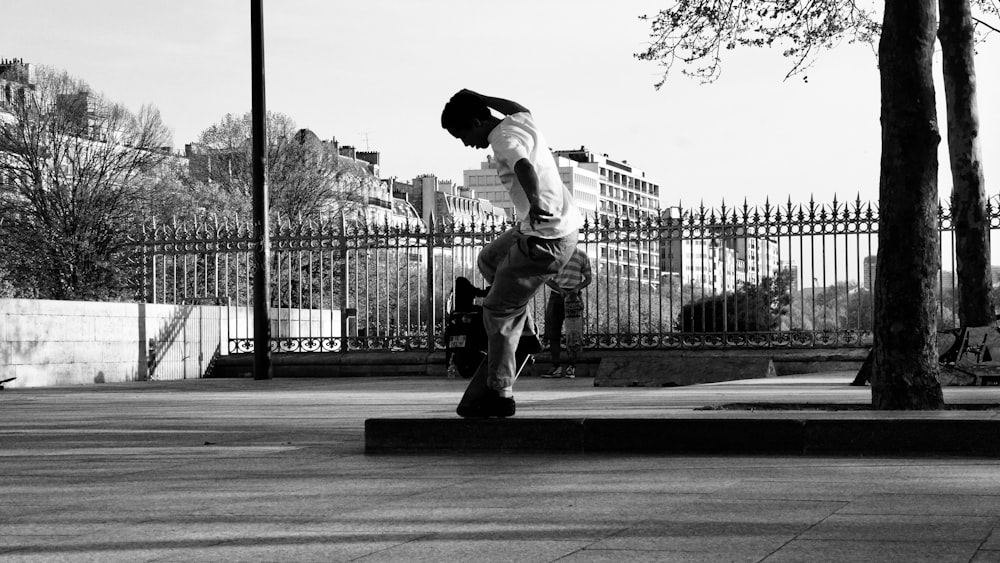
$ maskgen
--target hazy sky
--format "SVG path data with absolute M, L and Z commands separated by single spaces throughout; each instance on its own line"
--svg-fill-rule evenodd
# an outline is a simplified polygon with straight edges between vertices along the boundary
M 648 24 L 638 20 L 639 14 L 653 14 L 669 0 L 509 0 L 500 3 L 477 0 L 366 0 L 358 3 L 321 0 L 265 0 L 267 109 L 287 114 L 322 137 L 381 152 L 383 176 L 413 177 L 426 172 L 461 182 L 461 170 L 478 166 L 488 152 L 465 148 L 439 127 L 442 104 L 462 86 L 515 100 L 530 108 L 555 148 L 586 147 L 645 170 L 649 179 L 660 184 L 666 204 L 761 203 L 769 196 L 772 202 L 842 199 L 877 200 L 880 145 L 878 70 L 869 46 L 845 45 L 820 57 L 807 76 L 782 81 L 791 64 L 777 52 L 738 51 L 724 61 L 722 79 L 704 86 L 677 73 L 657 92 L 658 67 L 634 59 L 648 39 Z M 126 0 L 3 0 L 3 31 L 0 35 L 0 56 L 64 69 L 90 83 L 94 89 L 135 109 L 147 102 L 159 107 L 179 149 L 225 114 L 250 110 L 249 3 L 245 0 L 176 0 L 165 2 Z M 980 49 L 977 64 L 986 181 L 1000 174 L 1000 51 L 1000 37 Z M 946 195 L 951 185 L 942 142 L 941 191 Z M 942 123 L 944 95 L 937 89 Z

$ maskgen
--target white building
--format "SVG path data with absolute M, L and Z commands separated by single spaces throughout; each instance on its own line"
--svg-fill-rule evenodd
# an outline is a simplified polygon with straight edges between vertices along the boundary
M 483 197 L 477 197 L 476 190 L 456 184 L 450 180 L 439 179 L 434 174 L 423 174 L 414 179 L 412 185 L 404 190 L 425 224 L 429 224 L 432 214 L 436 221 L 452 222 L 458 225 L 478 225 L 501 224 L 507 221 L 509 217 L 505 210 Z
M 781 268 L 787 269 L 788 265 L 779 260 L 779 247 L 776 239 L 765 237 L 741 237 L 725 232 L 721 225 L 704 224 L 692 225 L 682 215 L 682 209 L 671 207 L 663 211 L 663 222 L 668 228 L 664 231 L 660 262 L 665 275 L 670 275 L 685 287 L 699 288 L 706 294 L 737 291 L 744 283 L 756 285 L 766 278 L 773 278 Z
M 876 268 L 877 256 L 873 255 L 864 257 L 863 266 L 864 268 L 863 273 L 862 288 L 872 291 L 874 290 L 874 285 Z
M 582 183 L 579 189 L 581 208 L 586 209 L 591 223 L 596 219 L 602 224 L 607 223 L 612 224 L 617 219 L 621 228 L 626 230 L 646 221 L 655 220 L 660 210 L 660 186 L 649 180 L 643 170 L 629 164 L 627 160 L 618 161 L 610 159 L 607 154 L 598 154 L 582 146 L 578 149 L 553 151 L 556 156 L 574 162 L 577 168 L 591 172 L 590 178 L 577 174 L 580 179 L 586 182 L 592 177 L 597 183 L 596 191 L 587 183 Z M 660 241 L 641 232 L 633 241 L 612 243 L 598 243 L 595 251 L 597 255 L 592 257 L 609 269 L 610 273 L 624 279 L 658 283 L 660 278 Z

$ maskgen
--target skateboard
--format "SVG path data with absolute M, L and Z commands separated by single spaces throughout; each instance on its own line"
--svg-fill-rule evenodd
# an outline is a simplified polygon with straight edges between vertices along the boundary
M 574 293 L 567 296 L 564 301 L 565 314 L 564 325 L 566 336 L 566 350 L 574 360 L 579 358 L 583 348 L 582 311 L 583 305 L 579 295 Z
M 487 386 L 488 366 L 486 355 L 484 354 L 474 376 L 471 379 L 459 403 L 459 406 L 473 402 L 486 394 L 489 389 Z M 515 361 L 517 366 L 517 370 L 514 377 L 514 382 L 528 367 L 534 364 L 534 354 L 518 352 L 515 355 Z

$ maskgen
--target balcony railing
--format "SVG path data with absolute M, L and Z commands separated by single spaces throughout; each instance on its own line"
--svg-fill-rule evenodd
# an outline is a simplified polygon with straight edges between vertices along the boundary
M 584 292 L 585 343 L 587 348 L 626 349 L 773 347 L 855 347 L 871 345 L 872 297 L 878 241 L 878 208 L 860 200 L 847 204 L 835 201 L 827 206 L 814 203 L 668 210 L 650 221 L 588 220 L 581 232 L 580 243 L 591 258 L 594 281 Z M 480 286 L 486 285 L 476 268 L 477 252 L 509 225 L 415 224 L 403 227 L 358 225 L 342 220 L 320 223 L 279 222 L 272 235 L 271 307 L 273 348 L 276 352 L 433 349 L 443 347 L 442 334 L 454 281 L 460 275 Z M 181 303 L 206 298 L 227 304 L 231 353 L 253 350 L 252 228 L 248 224 L 213 219 L 194 223 L 149 226 L 135 241 L 140 263 L 141 295 L 147 301 Z M 937 273 L 939 330 L 957 324 L 957 283 L 950 212 L 939 210 L 942 269 Z M 547 289 L 535 296 L 531 309 L 542 332 Z M 1000 229 L 996 206 L 990 205 L 991 239 Z M 614 257 L 623 248 L 631 249 L 628 262 Z

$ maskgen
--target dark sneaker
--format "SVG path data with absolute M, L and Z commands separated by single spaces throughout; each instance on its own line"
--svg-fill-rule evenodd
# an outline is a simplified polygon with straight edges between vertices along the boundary
M 457 409 L 457 414 L 464 418 L 484 418 L 495 417 L 502 418 L 513 416 L 516 408 L 514 399 L 502 397 L 495 390 L 489 389 L 487 393 L 478 399 L 467 403 L 460 404 Z
M 574 365 L 571 365 L 567 366 L 564 372 L 564 377 L 571 379 L 575 378 L 576 370 Z
M 536 354 L 542 351 L 543 347 L 541 342 L 538 338 L 536 334 L 530 334 L 524 333 L 520 338 L 516 351 L 516 355 L 519 357 L 532 354 Z
M 563 378 L 564 374 L 562 367 L 557 366 L 554 367 L 546 373 L 541 376 L 543 378 Z

